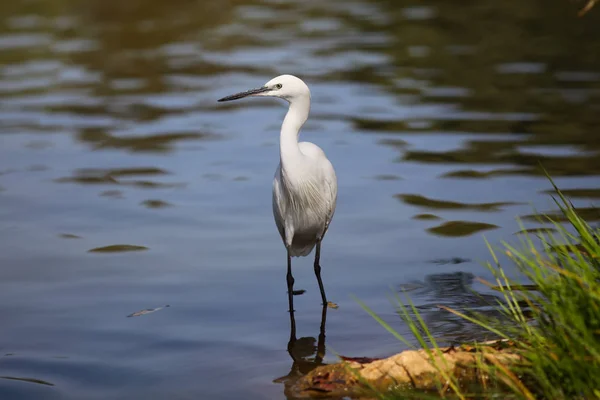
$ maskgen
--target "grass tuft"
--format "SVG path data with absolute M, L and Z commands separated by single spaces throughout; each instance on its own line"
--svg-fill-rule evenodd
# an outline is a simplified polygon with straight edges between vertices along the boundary
M 398 333 L 363 304 L 368 313 L 397 338 L 412 348 L 415 340 L 426 352 L 430 361 L 443 377 L 437 384 L 437 396 L 442 398 L 473 399 L 505 398 L 534 400 L 600 399 L 600 229 L 592 227 L 550 179 L 556 193 L 553 197 L 559 211 L 557 219 L 554 215 L 540 215 L 541 222 L 552 224 L 553 229 L 531 232 L 521 225 L 520 246 L 514 246 L 503 241 L 501 248 L 495 250 L 488 244 L 493 262 L 487 263 L 487 268 L 494 274 L 495 282 L 483 282 L 500 293 L 498 304 L 501 316 L 492 317 L 458 311 L 444 306 L 440 307 L 483 328 L 511 345 L 511 350 L 517 353 L 523 362 L 504 364 L 476 343 L 478 355 L 474 368 L 479 378 L 477 388 L 467 387 L 456 377 L 449 374 L 443 364 L 445 359 L 438 344 L 414 305 L 407 296 L 405 303 L 397 295 L 394 300 L 399 314 L 411 331 L 414 341 L 409 340 Z M 380 399 L 430 398 L 431 393 L 404 392 L 377 394 Z M 499 263 L 498 252 L 504 253 L 516 267 L 518 275 L 513 281 Z

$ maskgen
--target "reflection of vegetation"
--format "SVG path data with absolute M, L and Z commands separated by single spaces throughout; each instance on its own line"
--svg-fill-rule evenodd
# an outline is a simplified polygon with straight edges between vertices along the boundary
M 490 0 L 469 4 L 457 1 L 429 0 L 422 7 L 428 12 L 419 17 L 412 17 L 405 8 L 390 0 L 375 0 L 386 19 L 375 21 L 363 18 L 348 18 L 346 23 L 358 27 L 364 32 L 382 33 L 389 41 L 364 49 L 385 54 L 389 60 L 389 68 L 384 67 L 353 71 L 352 79 L 381 84 L 381 88 L 408 100 L 403 101 L 417 109 L 424 104 L 434 105 L 439 112 L 423 112 L 414 117 L 380 119 L 360 116 L 353 120 L 358 130 L 404 134 L 403 140 L 411 133 L 472 133 L 481 136 L 492 133 L 504 136 L 501 141 L 469 142 L 462 149 L 447 151 L 412 151 L 399 148 L 404 160 L 424 163 L 483 164 L 507 164 L 518 168 L 518 173 L 529 175 L 543 175 L 537 166 L 540 160 L 551 175 L 562 176 L 600 174 L 600 135 L 594 134 L 600 124 L 600 112 L 596 109 L 600 95 L 600 56 L 596 50 L 600 44 L 600 13 L 591 13 L 580 19 L 573 16 L 577 10 L 568 2 L 554 2 L 550 8 L 545 0 L 522 2 L 499 2 Z M 535 146 L 553 147 L 553 155 L 537 150 Z M 566 148 L 556 156 L 556 149 Z M 416 54 L 415 48 L 424 50 Z
M 115 177 L 122 177 L 137 176 L 141 175 L 146 176 L 150 175 L 152 176 L 169 174 L 164 170 L 158 168 L 152 167 L 130 167 L 132 168 L 108 169 L 110 170 L 98 169 L 81 169 L 77 171 L 78 174 L 83 175 L 99 175 Z
M 469 262 L 472 260 L 459 257 L 453 257 L 451 258 L 446 258 L 433 260 L 430 262 L 435 263 L 441 265 L 452 264 L 454 265 Z
M 165 188 L 180 187 L 184 184 L 178 183 L 167 183 L 151 181 L 139 179 L 122 179 L 137 176 L 152 176 L 169 174 L 166 171 L 156 168 L 151 167 L 147 168 L 142 168 L 103 169 L 80 169 L 75 171 L 75 176 L 59 178 L 54 181 L 61 183 L 67 183 L 111 185 L 123 185 L 132 186 L 140 188 Z M 106 191 L 101 194 L 108 197 L 121 197 L 122 193 L 118 191 Z
M 173 206 L 169 203 L 161 200 L 152 199 L 148 199 L 150 200 L 146 200 L 141 203 L 142 205 L 148 208 L 165 208 Z
M 65 239 L 80 239 L 81 237 L 77 235 L 65 233 L 61 234 L 58 236 Z
M 203 135 L 205 134 L 187 132 L 183 133 L 157 134 L 153 135 L 137 136 L 116 136 L 97 130 L 88 130 L 80 133 L 79 138 L 86 142 L 93 143 L 95 149 L 125 149 L 134 152 L 148 151 L 161 152 L 170 150 L 172 143 L 186 140 L 206 138 L 210 135 Z
M 553 212 L 548 212 L 540 214 L 531 214 L 520 217 L 524 220 L 545 223 L 551 223 L 554 221 L 566 222 L 568 221 L 564 215 L 559 211 Z M 600 208 L 594 207 L 578 207 L 577 212 L 581 217 L 588 221 L 600 221 Z
M 480 171 L 470 169 L 466 170 L 458 170 L 449 172 L 442 175 L 441 177 L 446 178 L 455 178 L 478 179 L 482 179 L 505 175 L 526 175 L 531 173 L 531 169 L 498 169 L 487 171 Z
M 589 175 L 600 175 L 600 158 L 599 154 L 569 156 L 541 156 L 537 154 L 525 154 L 515 151 L 505 152 L 495 155 L 488 152 L 483 152 L 475 147 L 471 146 L 465 149 L 444 152 L 428 151 L 406 151 L 404 159 L 408 161 L 416 161 L 430 163 L 457 163 L 462 164 L 481 163 L 490 164 L 507 163 L 522 167 L 516 170 L 505 170 L 492 172 L 490 176 L 496 174 L 542 175 L 542 170 L 538 167 L 541 160 L 548 171 L 552 170 L 556 176 Z M 484 154 L 491 155 L 491 157 L 481 158 Z
M 408 204 L 428 208 L 436 209 L 459 210 L 488 211 L 499 211 L 500 207 L 518 204 L 511 202 L 475 203 L 474 204 L 432 199 L 420 195 L 412 194 L 402 194 L 394 196 Z
M 486 223 L 467 221 L 448 221 L 438 226 L 427 229 L 427 231 L 437 235 L 443 236 L 456 237 L 463 236 L 467 236 L 471 235 L 480 231 L 493 229 L 498 228 L 496 225 Z
M 33 378 L 21 377 L 1 376 L 0 375 L 0 379 L 14 380 L 19 381 L 44 385 L 50 386 L 54 386 L 54 384 L 43 380 Z
M 354 83 L 367 82 L 395 96 L 398 102 L 417 109 L 403 118 L 393 114 L 382 118 L 361 114 L 348 118 L 360 132 L 473 134 L 473 140 L 465 142 L 461 148 L 448 151 L 410 149 L 410 140 L 387 137 L 378 142 L 400 151 L 403 161 L 452 164 L 462 167 L 444 176 L 460 178 L 488 178 L 505 175 L 539 175 L 539 160 L 556 176 L 589 175 L 600 174 L 600 136 L 593 133 L 600 124 L 600 115 L 596 106 L 600 97 L 599 55 L 596 49 L 600 43 L 600 13 L 592 13 L 581 19 L 571 17 L 577 10 L 568 2 L 558 2 L 549 8 L 546 1 L 498 2 L 491 0 L 470 4 L 457 1 L 430 0 L 416 8 L 402 2 L 379 0 L 368 2 L 371 19 L 349 11 L 342 0 L 330 2 L 324 8 L 248 0 L 234 0 L 223 4 L 177 0 L 166 4 L 157 0 L 127 2 L 90 0 L 83 9 L 73 0 L 56 3 L 0 4 L 0 19 L 8 22 L 0 28 L 0 34 L 22 32 L 40 35 L 39 43 L 0 49 L 0 63 L 25 72 L 15 75 L 19 80 L 43 83 L 18 86 L 5 93 L 11 98 L 37 94 L 52 97 L 66 96 L 65 101 L 32 103 L 28 108 L 52 116 L 77 119 L 77 126 L 47 125 L 28 120 L 19 121 L 17 128 L 41 131 L 74 131 L 76 138 L 97 148 L 132 151 L 168 151 L 181 141 L 210 138 L 210 134 L 181 131 L 121 136 L 122 125 L 139 122 L 154 122 L 193 112 L 195 107 L 213 112 L 212 106 L 189 104 L 169 104 L 171 94 L 186 95 L 191 91 L 201 92 L 214 77 L 226 74 L 251 74 L 263 76 L 274 72 L 270 65 L 219 56 L 241 50 L 272 48 L 291 37 L 326 43 L 306 52 L 321 73 L 311 72 L 313 81 L 334 80 Z M 328 57 L 352 53 L 373 55 L 382 61 L 375 67 L 361 63 L 344 63 L 344 67 L 327 67 Z M 301 20 L 329 20 L 342 27 L 343 35 L 337 35 L 338 29 L 304 29 Z M 475 171 L 471 165 L 509 165 L 492 171 Z M 23 64 L 52 63 L 52 68 L 28 71 Z M 22 26 L 12 22 L 26 15 L 42 17 Z M 481 140 L 488 134 L 502 136 L 501 140 Z M 552 156 L 536 146 L 551 148 Z M 244 19 L 245 11 L 254 15 Z M 71 93 L 86 93 L 72 98 Z
M 379 174 L 381 175 L 376 175 L 375 178 L 376 180 L 389 181 L 395 180 L 399 180 L 401 179 L 400 177 L 396 175 L 386 174 Z
M 101 192 L 99 195 L 103 197 L 119 198 L 123 198 L 123 192 L 119 190 L 108 190 Z
M 134 245 L 120 244 L 117 245 L 110 245 L 108 246 L 95 248 L 88 250 L 88 252 L 97 253 L 109 253 L 122 252 L 141 251 L 149 249 L 143 246 Z
M 525 229 L 515 232 L 515 234 L 546 234 L 554 232 L 556 232 L 556 229 L 549 227 L 539 227 L 535 228 L 531 228 Z
M 412 218 L 418 220 L 438 220 L 442 218 L 436 215 L 427 213 L 422 213 L 424 214 L 418 214 L 413 216 Z
M 123 137 L 114 133 L 125 124 L 133 122 L 151 122 L 194 111 L 187 106 L 175 108 L 154 104 L 149 97 L 176 91 L 183 92 L 190 87 L 177 81 L 182 78 L 196 76 L 210 76 L 222 73 L 225 68 L 221 65 L 203 59 L 201 48 L 217 42 L 222 50 L 233 45 L 220 42 L 219 35 L 214 35 L 214 29 L 230 20 L 235 15 L 234 11 L 240 3 L 253 4 L 252 0 L 233 0 L 226 3 L 192 2 L 185 0 L 174 0 L 167 3 L 155 0 L 145 1 L 90 0 L 82 8 L 77 0 L 67 0 L 58 2 L 17 2 L 0 4 L 0 36 L 25 33 L 38 36 L 38 40 L 19 45 L 0 47 L 0 64 L 10 69 L 16 83 L 5 94 L 11 98 L 46 96 L 54 102 L 32 102 L 28 111 L 57 118 L 61 123 L 49 125 L 36 119 L 19 121 L 18 127 L 30 131 L 75 131 L 77 138 L 98 148 L 123 149 L 131 151 L 167 151 L 174 143 L 190 139 L 206 139 L 209 135 L 181 132 Z M 102 121 L 102 135 L 90 134 L 90 130 L 98 126 L 96 121 Z M 75 129 L 70 121 L 77 121 Z
M 600 199 L 600 188 L 592 188 L 588 189 L 566 189 L 561 191 L 565 196 L 573 198 L 596 198 Z M 543 192 L 546 193 L 553 193 L 548 191 Z

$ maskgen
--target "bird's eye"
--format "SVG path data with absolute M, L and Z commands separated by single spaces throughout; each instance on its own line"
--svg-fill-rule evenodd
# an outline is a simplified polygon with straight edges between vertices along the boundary
M 282 84 L 277 84 L 274 86 L 278 89 L 281 89 L 282 88 Z

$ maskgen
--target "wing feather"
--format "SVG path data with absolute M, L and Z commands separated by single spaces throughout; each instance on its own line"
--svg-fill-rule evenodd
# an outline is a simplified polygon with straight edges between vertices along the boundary
M 299 144 L 301 150 L 307 158 L 306 164 L 298 165 L 291 170 L 287 170 L 280 164 L 277 168 L 273 182 L 273 212 L 278 230 L 284 242 L 291 249 L 292 254 L 303 255 L 308 254 L 316 242 L 324 237 L 335 213 L 337 197 L 337 178 L 333 167 L 321 149 L 312 143 L 303 142 Z

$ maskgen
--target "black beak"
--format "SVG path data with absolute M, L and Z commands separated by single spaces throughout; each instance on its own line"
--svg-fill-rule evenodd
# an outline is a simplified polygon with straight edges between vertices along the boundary
M 269 91 L 271 89 L 267 87 L 263 87 L 259 88 L 253 89 L 243 92 L 242 92 L 228 96 L 222 98 L 217 101 L 219 102 L 230 101 L 240 99 L 249 96 Z

